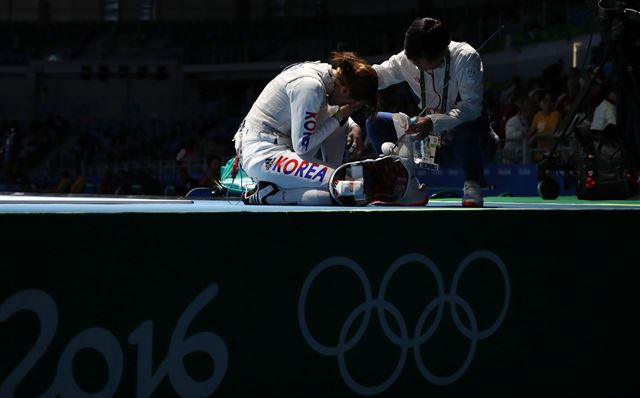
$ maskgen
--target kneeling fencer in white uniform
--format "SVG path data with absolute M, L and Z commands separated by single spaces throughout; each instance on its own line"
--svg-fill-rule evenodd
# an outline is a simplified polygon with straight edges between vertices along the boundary
M 235 146 L 241 166 L 247 175 L 257 182 L 254 189 L 241 195 L 245 204 L 296 205 L 366 204 L 392 202 L 385 199 L 393 197 L 395 202 L 401 203 L 407 187 L 419 187 L 410 170 L 399 172 L 395 161 L 377 162 L 374 168 L 372 161 L 353 162 L 355 173 L 351 174 L 351 164 L 343 165 L 346 147 L 355 152 L 363 151 L 362 130 L 349 116 L 362 105 L 377 108 L 378 85 L 377 76 L 372 67 L 352 52 L 332 52 L 331 63 L 308 62 L 291 65 L 268 83 L 253 105 L 234 138 Z M 380 183 L 384 180 L 390 180 L 389 175 L 407 177 L 403 190 L 394 182 Z M 393 196 L 379 195 L 383 190 L 396 190 Z M 412 202 L 427 203 L 410 194 Z M 369 163 L 364 168 L 366 172 L 359 171 L 362 163 Z M 338 176 L 333 176 L 339 166 L 343 166 Z M 392 173 L 383 178 L 377 178 L 386 175 L 386 169 Z

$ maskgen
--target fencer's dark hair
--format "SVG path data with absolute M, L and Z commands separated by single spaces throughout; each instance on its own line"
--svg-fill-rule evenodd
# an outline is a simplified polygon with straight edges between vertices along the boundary
M 345 85 L 350 89 L 350 97 L 363 103 L 370 112 L 375 112 L 378 107 L 379 99 L 377 74 L 370 64 L 353 52 L 336 51 L 331 53 L 329 60 L 331 64 L 334 68 L 341 68 L 341 74 Z
M 449 31 L 445 23 L 437 19 L 424 17 L 415 19 L 405 32 L 404 48 L 405 54 L 410 60 L 414 61 L 421 58 L 433 59 L 442 54 L 451 41 Z

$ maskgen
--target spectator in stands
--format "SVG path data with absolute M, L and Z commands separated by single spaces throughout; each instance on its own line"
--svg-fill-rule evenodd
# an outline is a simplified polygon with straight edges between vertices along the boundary
M 196 139 L 192 137 L 185 141 L 183 145 L 176 155 L 176 162 L 179 164 L 193 160 L 196 153 Z
M 556 101 L 555 108 L 557 110 L 561 113 L 562 118 L 569 115 L 571 111 L 576 104 L 581 89 L 580 82 L 580 74 L 578 68 L 572 68 L 566 80 L 564 92 L 560 95 Z
M 526 150 L 528 147 L 528 135 L 530 128 L 532 117 L 536 108 L 532 101 L 527 97 L 523 97 L 514 101 L 518 109 L 517 114 L 509 118 L 505 126 L 505 141 L 503 149 L 503 163 L 525 163 Z
M 328 185 L 331 174 L 343 161 L 346 145 L 357 153 L 363 149 L 362 129 L 349 116 L 362 105 L 377 107 L 378 84 L 376 74 L 372 67 L 354 53 L 348 52 L 333 52 L 329 63 L 305 62 L 290 66 L 268 83 L 253 105 L 234 138 L 241 166 L 248 176 L 258 181 L 255 191 L 243 194 L 243 201 L 247 204 L 279 204 L 328 205 L 332 204 Z
M 69 193 L 72 183 L 72 182 L 69 171 L 65 169 L 61 173 L 59 178 L 58 183 L 54 191 L 54 193 L 60 194 Z
M 84 193 L 85 187 L 85 178 L 82 172 L 78 172 L 70 188 L 69 192 L 72 194 L 79 194 Z
M 207 166 L 205 170 L 205 173 L 198 183 L 198 186 L 203 187 L 210 187 L 214 185 L 214 181 L 219 181 L 221 177 L 221 160 L 220 156 L 212 155 L 207 158 Z
M 565 62 L 561 57 L 553 63 L 546 66 L 541 73 L 543 81 L 548 85 L 549 89 L 553 98 L 557 98 L 561 93 L 563 91 L 564 75 Z
M 531 79 L 530 84 L 530 88 L 528 92 L 529 98 L 537 105 L 540 101 L 546 92 L 544 85 L 541 79 L 535 78 L 536 79 Z
M 514 76 L 511 81 L 511 85 L 500 93 L 499 106 L 499 120 L 497 124 L 496 132 L 501 140 L 506 140 L 506 124 L 509 119 L 518 113 L 518 108 L 514 101 L 522 97 L 524 89 L 519 76 Z
M 513 104 L 515 100 L 519 98 L 522 90 L 521 78 L 516 75 L 512 77 L 510 86 L 503 90 L 500 94 L 500 107 L 503 108 L 510 104 Z
M 535 113 L 529 131 L 529 139 L 530 147 L 534 150 L 532 158 L 535 162 L 541 160 L 544 153 L 550 150 L 554 142 L 554 134 L 558 127 L 561 116 L 560 112 L 554 109 L 554 101 L 550 92 L 545 92 L 539 104 L 540 110 Z
M 616 126 L 616 95 L 615 91 L 611 91 L 605 99 L 598 105 L 594 111 L 593 118 L 591 124 L 591 130 L 596 131 L 604 131 L 607 127 L 611 128 Z
M 439 148 L 436 162 L 442 165 L 452 165 L 459 160 L 464 170 L 463 206 L 476 207 L 484 206 L 481 188 L 485 183 L 484 177 L 485 147 L 497 145 L 498 138 L 490 127 L 484 106 L 483 67 L 480 56 L 476 50 L 467 43 L 451 41 L 447 26 L 441 21 L 431 18 L 419 18 L 414 20 L 405 33 L 404 50 L 379 65 L 375 65 L 380 89 L 402 82 L 408 83 L 416 97 L 420 99 L 420 106 L 426 113 L 417 118 L 416 122 L 410 126 L 407 132 L 422 137 L 432 132 L 452 137 L 450 143 Z M 375 150 L 380 153 L 383 142 L 396 142 L 397 138 L 391 114 L 387 112 L 380 112 L 366 121 L 366 130 Z

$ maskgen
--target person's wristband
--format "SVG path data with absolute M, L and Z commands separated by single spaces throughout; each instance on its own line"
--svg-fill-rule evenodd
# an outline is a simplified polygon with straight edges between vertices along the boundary
M 338 121 L 340 126 L 343 126 L 346 122 L 348 118 L 349 117 L 345 117 L 341 119 L 341 115 L 337 112 L 331 117 L 333 117 Z

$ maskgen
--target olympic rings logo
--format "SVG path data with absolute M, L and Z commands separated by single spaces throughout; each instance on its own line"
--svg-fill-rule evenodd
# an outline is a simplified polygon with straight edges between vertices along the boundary
M 470 254 L 463 260 L 455 271 L 449 292 L 445 291 L 444 281 L 440 271 L 433 261 L 426 256 L 415 253 L 405 255 L 397 259 L 384 275 L 377 298 L 373 297 L 372 289 L 365 271 L 354 261 L 346 257 L 338 256 L 328 258 L 321 262 L 313 269 L 304 282 L 298 304 L 298 316 L 300 329 L 305 340 L 313 350 L 323 355 L 337 357 L 340 374 L 345 382 L 353 391 L 362 395 L 375 395 L 383 392 L 393 385 L 403 371 L 407 358 L 409 349 L 413 350 L 416 363 L 421 375 L 428 381 L 436 385 L 448 385 L 460 379 L 468 369 L 474 357 L 478 341 L 488 338 L 496 332 L 506 317 L 510 301 L 511 291 L 507 268 L 501 259 L 491 251 L 479 250 Z M 342 325 L 336 346 L 324 345 L 315 338 L 307 326 L 306 303 L 311 286 L 322 272 L 333 267 L 343 267 L 351 271 L 360 279 L 364 292 L 364 301 L 354 308 Z M 395 345 L 401 349 L 399 362 L 389 377 L 378 385 L 366 386 L 357 382 L 350 373 L 344 355 L 359 343 L 368 327 L 373 309 L 377 311 L 379 321 L 385 336 Z M 458 286 L 462 274 L 473 262 L 480 259 L 490 260 L 498 269 L 503 277 L 505 295 L 502 308 L 495 322 L 484 330 L 479 330 L 476 316 L 471 306 L 458 292 Z M 411 263 L 423 264 L 435 277 L 439 295 L 426 306 L 419 317 L 412 336 L 407 328 L 407 323 L 397 307 L 384 298 L 391 279 L 400 268 Z M 422 357 L 420 347 L 430 339 L 438 328 L 443 315 L 445 304 L 449 304 L 450 312 L 455 326 L 461 334 L 470 340 L 469 352 L 458 370 L 447 376 L 436 375 L 431 372 Z M 400 336 L 394 332 L 387 321 L 387 313 L 392 316 L 399 328 Z M 435 309 L 437 311 L 433 323 L 424 331 L 426 321 Z M 354 323 L 362 314 L 362 320 L 355 333 L 350 333 Z M 468 327 L 461 321 L 458 308 L 462 309 L 469 325 Z

